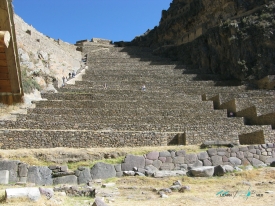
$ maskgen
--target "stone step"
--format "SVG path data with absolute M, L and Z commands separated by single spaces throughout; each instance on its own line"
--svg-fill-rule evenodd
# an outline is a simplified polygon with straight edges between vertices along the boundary
M 138 91 L 124 90 L 125 91 L 109 90 L 109 89 L 101 92 L 93 93 L 85 93 L 87 94 L 81 93 L 55 93 L 57 94 L 49 93 L 45 93 L 41 94 L 41 97 L 45 99 L 52 100 L 76 100 L 74 99 L 81 100 L 112 100 L 110 101 L 119 100 L 169 100 L 173 99 L 175 101 L 177 100 L 182 101 L 186 100 L 195 101 L 193 100 L 201 101 L 201 95 L 189 95 L 181 93 L 174 95 L 168 93 L 164 93 L 156 92 L 157 93 L 149 92 Z
M 131 78 L 134 77 L 151 77 L 149 78 L 157 77 L 161 77 L 165 76 L 171 78 L 178 79 L 182 79 L 198 81 L 205 80 L 219 80 L 219 76 L 218 75 L 206 74 L 200 74 L 202 75 L 196 74 L 182 74 L 183 70 L 177 69 L 166 69 L 162 70 L 158 69 L 154 70 L 129 70 L 123 69 L 125 70 L 116 70 L 113 72 L 108 71 L 104 70 L 90 71 L 89 70 L 81 77 L 85 80 L 89 80 L 95 76 L 107 76 L 105 77 L 127 76 Z
M 154 88 L 154 92 L 165 92 L 163 93 L 171 92 L 175 94 L 176 93 L 180 93 L 184 92 L 186 94 L 195 94 L 204 95 L 203 100 L 206 100 L 205 95 L 209 93 L 213 95 L 213 94 L 217 94 L 221 92 L 244 92 L 246 88 L 240 87 L 226 87 L 206 86 L 208 87 L 202 86 L 185 86 L 187 87 L 181 86 L 169 86 L 168 88 L 164 88 L 159 86 Z M 67 86 L 57 89 L 61 92 L 66 92 L 85 93 L 89 93 L 97 91 L 101 91 L 104 90 L 104 85 L 101 86 L 99 85 L 95 88 L 84 85 L 65 85 Z M 140 91 L 141 89 L 142 83 L 139 87 L 135 87 L 135 88 L 128 86 L 124 86 L 124 88 L 116 88 L 114 89 L 126 91 L 127 90 Z M 149 91 L 147 87 L 147 92 Z
M 75 100 L 75 101 L 66 100 L 62 101 L 58 100 L 51 100 L 47 101 L 33 101 L 36 105 L 36 107 L 45 108 L 62 108 L 66 107 L 73 108 L 104 108 L 108 109 L 109 108 L 118 109 L 122 108 L 133 109 L 140 108 L 140 109 L 144 108 L 144 109 L 152 107 L 156 109 L 176 109 L 195 108 L 204 110 L 205 109 L 209 109 L 213 108 L 213 103 L 209 101 L 200 102 L 194 101 L 184 102 L 176 101 L 178 102 L 168 101 L 143 101 L 145 100 L 139 101 L 107 101 L 109 102 L 103 101 L 99 101 L 85 100 L 79 101 Z
M 247 90 L 245 91 L 240 93 L 230 92 L 226 92 L 215 94 L 208 94 L 206 95 L 206 99 L 209 100 L 217 101 L 217 103 L 221 105 L 226 103 L 229 101 L 230 101 L 235 98 L 242 98 L 259 97 L 270 97 L 275 95 L 275 93 L 274 91 L 266 90 Z
M 224 127 L 220 127 L 216 125 L 212 125 L 208 126 L 204 125 L 193 125 L 195 126 L 188 128 L 185 132 L 183 137 L 181 137 L 185 139 L 180 141 L 186 141 L 186 144 L 200 144 L 204 142 L 204 141 L 221 140 L 236 142 L 236 140 L 239 140 L 240 136 L 245 136 L 246 134 L 248 139 L 255 144 L 255 142 L 274 142 L 274 135 L 273 137 L 274 132 L 269 125 L 264 125 L 260 126 L 256 125 L 250 126 L 246 125 L 242 126 L 238 126 L 237 124 L 235 128 L 230 125 L 224 125 Z M 168 138 L 168 142 L 170 141 Z
M 129 63 L 134 62 L 132 63 L 147 62 L 163 62 L 164 64 L 173 62 L 170 60 L 165 60 L 161 58 L 155 57 L 146 57 L 142 58 L 134 57 L 128 57 L 128 58 L 124 56 L 125 57 L 107 57 L 101 58 L 92 56 L 88 56 L 87 60 L 90 64 L 97 63 L 121 63 L 125 62 Z
M 238 112 L 250 107 L 256 107 L 257 114 L 258 116 L 261 115 L 275 112 L 275 96 L 270 96 L 272 97 L 258 97 L 240 98 L 235 98 L 236 110 L 236 112 Z
M 39 115 L 33 114 L 28 114 L 26 115 L 18 115 L 17 119 L 17 123 L 20 121 L 28 121 L 28 120 L 41 122 L 45 123 L 50 122 L 71 122 L 84 123 L 86 122 L 98 124 L 105 124 L 112 123 L 123 124 L 128 123 L 126 124 L 131 124 L 135 123 L 140 124 L 144 123 L 149 124 L 194 124 L 203 123 L 208 124 L 206 123 L 217 124 L 215 123 L 222 124 L 229 124 L 229 122 L 235 122 L 243 125 L 243 118 L 239 117 L 232 118 L 222 117 L 218 117 L 207 115 L 203 116 L 194 114 L 187 117 L 180 116 L 176 117 L 172 116 L 150 116 L 145 114 L 141 114 L 136 116 L 132 115 L 128 116 L 124 115 L 118 116 L 114 115 L 110 116 L 106 116 L 96 117 L 89 115 L 77 115 L 65 114 L 61 115 L 37 114 Z
M 92 81 L 85 81 L 87 80 L 80 81 L 76 81 L 75 84 L 80 86 L 83 85 L 87 87 L 98 86 L 102 86 L 102 82 L 108 82 L 108 87 L 117 88 L 124 87 L 124 86 L 128 87 L 137 86 L 142 86 L 144 83 L 146 86 L 150 86 L 153 88 L 158 86 L 159 87 L 161 86 L 165 88 L 170 87 L 181 86 L 185 87 L 189 85 L 190 86 L 215 86 L 216 82 L 211 80 L 207 81 L 188 81 L 185 79 L 173 79 L 159 78 L 159 81 L 154 80 L 156 79 L 143 77 L 132 78 L 126 77 L 122 77 L 116 76 L 118 77 L 95 76 L 95 77 L 90 80 Z M 100 84 L 97 84 L 96 80 L 100 82 Z
M 34 130 L 24 130 L 16 129 L 14 130 L 5 130 L 0 131 L 1 135 L 0 134 L 1 149 L 8 149 L 31 148 L 52 148 L 59 147 L 82 148 L 109 147 L 120 147 L 153 146 L 162 146 L 167 145 L 167 137 L 177 135 L 174 133 L 170 133 L 144 132 L 124 132 L 102 131 L 100 132 L 88 130 L 40 130 L 42 129 Z
M 186 122 L 166 122 L 164 123 L 156 121 L 150 124 L 150 122 L 128 121 L 96 121 L 81 121 L 77 122 L 69 121 L 55 120 L 51 121 L 45 120 L 46 121 L 34 120 L 24 120 L 12 121 L 0 122 L 0 129 L 33 129 L 56 130 L 68 130 L 72 129 L 77 130 L 84 130 L 88 128 L 95 131 L 109 129 L 107 130 L 124 131 L 144 131 L 167 132 L 183 132 L 186 130 L 192 129 L 194 126 L 198 127 L 202 127 L 206 125 L 206 120 L 213 123 L 212 127 L 220 128 L 218 129 L 223 131 L 223 125 L 220 123 L 214 121 L 219 119 L 216 118 L 208 120 L 208 119 Z M 237 126 L 242 132 L 243 122 L 242 118 L 236 118 L 231 121 L 225 119 L 221 119 L 221 122 L 227 125 L 225 130 L 229 128 L 233 129 Z
M 110 108 L 112 109 L 108 109 L 102 108 L 104 109 L 97 108 L 99 109 L 79 108 L 31 108 L 27 110 L 27 114 L 38 114 L 61 115 L 65 114 L 76 115 L 89 115 L 97 117 L 105 116 L 124 115 L 130 116 L 131 115 L 143 115 L 145 114 L 151 116 L 149 115 L 164 116 L 172 116 L 176 117 L 183 116 L 187 116 L 187 117 L 192 115 L 195 114 L 202 116 L 210 117 L 227 117 L 227 111 L 225 110 L 213 110 L 211 109 L 205 110 L 185 109 L 187 110 L 181 109 L 165 109 L 167 110 L 161 109 L 148 108 L 146 109 L 116 109 Z

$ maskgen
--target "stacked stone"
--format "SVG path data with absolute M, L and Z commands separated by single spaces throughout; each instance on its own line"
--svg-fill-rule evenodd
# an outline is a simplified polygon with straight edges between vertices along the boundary
M 65 147 L 108 147 L 139 146 L 158 146 L 172 144 L 199 144 L 211 140 L 222 140 L 232 142 L 239 140 L 243 143 L 253 144 L 273 142 L 275 133 L 270 126 L 274 126 L 274 105 L 272 105 L 273 98 L 270 93 L 266 93 L 259 91 L 250 91 L 245 87 L 236 82 L 220 81 L 219 76 L 211 74 L 196 74 L 197 70 L 189 70 L 179 63 L 151 55 L 150 49 L 133 47 L 120 48 L 104 44 L 100 50 L 100 44 L 96 44 L 97 51 L 92 50 L 94 42 L 83 42 L 83 53 L 87 58 L 88 69 L 80 82 L 76 81 L 76 85 L 67 85 L 59 90 L 59 94 L 41 94 L 47 100 L 35 102 L 36 108 L 28 110 L 28 115 L 18 115 L 16 122 L 8 121 L 0 122 L 0 139 L 2 143 L 1 148 L 7 148 L 14 149 L 18 148 Z M 235 118 L 229 118 L 225 114 L 234 111 Z M 256 94 L 266 99 L 264 100 L 255 98 Z M 146 85 L 146 91 L 141 90 L 142 85 Z M 252 119 L 255 112 L 258 121 Z M 251 126 L 246 124 L 254 123 L 259 125 Z M 252 111 L 252 107 L 257 108 L 257 112 Z M 254 98 L 251 104 L 245 103 Z M 214 108 L 223 110 L 214 112 Z M 260 104 L 262 100 L 264 107 Z
M 100 162 L 95 164 L 92 168 L 86 167 L 78 167 L 78 169 L 74 171 L 70 171 L 66 165 L 52 165 L 48 167 L 44 166 L 30 166 L 19 161 L 0 161 L 0 173 L 10 174 L 4 180 L 0 179 L 1 184 L 13 183 L 17 182 L 17 184 L 32 183 L 36 185 L 59 185 L 68 184 L 73 185 L 82 184 L 86 184 L 93 180 L 100 179 L 105 179 L 113 177 L 129 176 L 149 176 L 158 177 L 180 175 L 186 175 L 188 171 L 194 172 L 195 176 L 202 171 L 209 170 L 212 175 L 218 172 L 221 174 L 221 169 L 224 168 L 224 170 L 235 167 L 251 165 L 255 167 L 274 166 L 275 160 L 275 143 L 267 143 L 269 144 L 251 145 L 243 147 L 223 148 L 213 148 L 203 152 L 187 154 L 184 150 L 174 151 L 153 151 L 141 156 L 127 154 L 123 162 L 124 163 L 113 165 Z M 87 194 L 93 194 L 94 190 L 85 190 L 78 193 L 87 192 Z M 69 186 L 67 189 L 72 190 Z M 74 194 L 74 190 L 70 192 Z

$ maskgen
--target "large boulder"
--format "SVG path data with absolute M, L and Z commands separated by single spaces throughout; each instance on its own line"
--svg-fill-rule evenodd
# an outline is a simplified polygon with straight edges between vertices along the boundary
M 52 176 L 52 172 L 48 167 L 38 166 L 30 166 L 28 170 L 28 173 L 27 182 L 31 183 L 35 183 L 37 185 L 51 185 L 53 184 L 53 180 L 51 174 Z
M 204 166 L 202 167 L 192 168 L 190 171 L 193 176 L 198 177 L 209 177 L 213 176 L 214 172 L 214 166 Z
M 91 175 L 92 179 L 105 179 L 113 177 L 116 177 L 116 171 L 114 165 L 104 163 L 100 162 L 94 165 L 91 170 Z
M 128 171 L 133 170 L 134 167 L 139 168 L 144 168 L 145 166 L 145 158 L 143 156 L 127 155 L 124 160 L 124 163 L 121 164 L 122 168 L 122 171 Z

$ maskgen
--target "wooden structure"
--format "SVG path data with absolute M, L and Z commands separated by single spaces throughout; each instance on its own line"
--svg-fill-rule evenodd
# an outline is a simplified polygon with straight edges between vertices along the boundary
M 16 37 L 14 25 L 13 14 L 13 10 L 11 0 L 0 0 L 0 103 L 11 104 L 21 102 L 23 94 L 23 90 L 21 78 L 20 65 L 17 46 L 16 41 Z

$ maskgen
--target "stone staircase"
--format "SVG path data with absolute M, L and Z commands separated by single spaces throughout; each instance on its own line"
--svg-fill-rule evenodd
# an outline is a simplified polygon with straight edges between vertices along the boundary
M 238 141 L 242 144 L 258 144 L 274 142 L 275 136 L 275 124 L 274 91 L 262 90 L 251 90 L 237 82 L 227 81 L 221 81 L 217 75 L 209 74 L 198 74 L 194 71 L 189 70 L 179 63 L 151 55 L 150 49 L 145 48 L 127 47 L 123 48 L 103 45 L 101 50 L 97 47 L 85 46 L 81 49 L 87 56 L 87 64 L 89 68 L 82 77 L 82 81 L 76 81 L 74 85 L 67 85 L 59 89 L 59 93 L 42 93 L 43 101 L 34 102 L 37 107 L 29 109 L 27 114 L 18 114 L 16 121 L 7 120 L 0 122 L 1 149 L 34 148 L 69 147 L 83 148 L 92 147 L 156 146 L 174 144 L 199 144 L 208 140 L 217 140 L 234 142 Z M 228 117 L 229 112 L 233 112 L 235 117 Z M 146 91 L 141 90 L 142 85 L 146 85 Z M 103 88 L 106 83 L 107 88 Z

